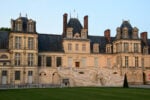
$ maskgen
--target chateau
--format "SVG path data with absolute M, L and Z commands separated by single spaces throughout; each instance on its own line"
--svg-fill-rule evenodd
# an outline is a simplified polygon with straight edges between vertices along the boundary
M 95 36 L 89 35 L 88 26 L 88 16 L 84 16 L 84 21 L 82 25 L 78 18 L 68 18 L 68 14 L 66 12 L 63 16 L 63 31 L 60 35 L 50 34 L 41 34 L 36 32 L 36 22 L 33 20 L 26 17 L 19 16 L 16 20 L 11 19 L 11 31 L 0 31 L 0 85 L 14 85 L 37 84 L 48 84 L 68 86 L 122 86 L 126 74 L 127 80 L 129 84 L 150 84 L 150 51 L 149 47 L 150 45 L 150 41 L 147 37 L 147 32 L 143 32 L 139 34 L 139 29 L 131 25 L 129 21 L 123 21 L 120 27 L 116 27 L 116 36 L 111 38 L 110 30 L 108 29 L 104 31 L 104 36 Z

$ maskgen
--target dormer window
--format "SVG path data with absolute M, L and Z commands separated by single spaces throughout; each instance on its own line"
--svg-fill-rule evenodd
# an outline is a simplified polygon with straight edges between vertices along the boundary
M 73 28 L 67 28 L 67 38 L 72 38 L 72 36 Z
M 82 29 L 81 32 L 81 38 L 83 39 L 87 39 L 87 29 Z
M 36 22 L 31 19 L 27 20 L 29 19 L 26 17 L 21 17 L 21 16 L 15 20 L 12 19 L 11 22 L 11 26 L 12 30 L 11 28 L 12 31 L 21 32 L 25 32 L 26 33 L 31 32 L 35 32 L 36 30 Z
M 143 50 L 143 54 L 148 54 L 148 47 L 146 46 L 144 46 Z
M 93 46 L 93 52 L 95 53 L 99 53 L 99 44 L 98 43 L 94 43 Z
M 33 25 L 34 24 L 30 23 L 28 25 L 28 32 L 33 32 Z
M 138 28 L 134 27 L 132 31 L 133 35 L 132 33 L 132 38 L 134 39 L 138 39 Z
M 16 24 L 16 29 L 14 30 L 18 31 L 22 31 L 22 25 L 21 21 L 18 21 Z
M 128 29 L 129 28 L 125 27 L 123 29 L 123 38 L 128 38 Z
M 117 34 L 116 38 L 119 39 L 120 39 L 121 35 L 121 31 L 119 27 L 115 30 L 117 31 Z

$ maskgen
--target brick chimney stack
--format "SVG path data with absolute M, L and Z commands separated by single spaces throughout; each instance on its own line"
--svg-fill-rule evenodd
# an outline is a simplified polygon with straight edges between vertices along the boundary
M 63 16 L 63 37 L 67 36 L 66 35 L 67 25 L 67 20 L 68 14 L 66 12 Z
M 108 29 L 104 31 L 104 35 L 107 42 L 110 43 L 111 39 L 110 38 L 110 29 Z
M 141 38 L 143 42 L 147 45 L 147 32 L 142 32 L 141 34 Z
M 88 15 L 84 16 L 84 29 L 87 29 L 88 30 L 88 16 L 86 16 Z M 86 32 L 88 33 L 88 31 Z

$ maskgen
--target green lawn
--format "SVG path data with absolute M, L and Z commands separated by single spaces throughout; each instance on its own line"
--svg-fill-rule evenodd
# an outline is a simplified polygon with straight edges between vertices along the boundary
M 98 87 L 100 88 L 92 87 L 82 87 L 80 88 L 51 88 L 33 89 L 16 89 L 4 90 L 0 90 L 0 100 L 150 100 L 150 89 L 146 89 L 130 88 L 106 88 Z

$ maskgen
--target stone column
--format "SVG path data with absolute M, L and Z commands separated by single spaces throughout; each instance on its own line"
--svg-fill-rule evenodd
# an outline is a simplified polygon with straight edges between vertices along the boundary
M 54 56 L 52 56 L 52 67 L 54 67 L 55 69 L 56 65 L 56 57 Z
M 12 49 L 15 49 L 15 37 L 13 35 L 12 40 Z
M 141 44 L 139 42 L 138 47 L 138 52 L 141 53 Z
M 121 51 L 124 52 L 124 43 L 122 41 L 121 46 Z

